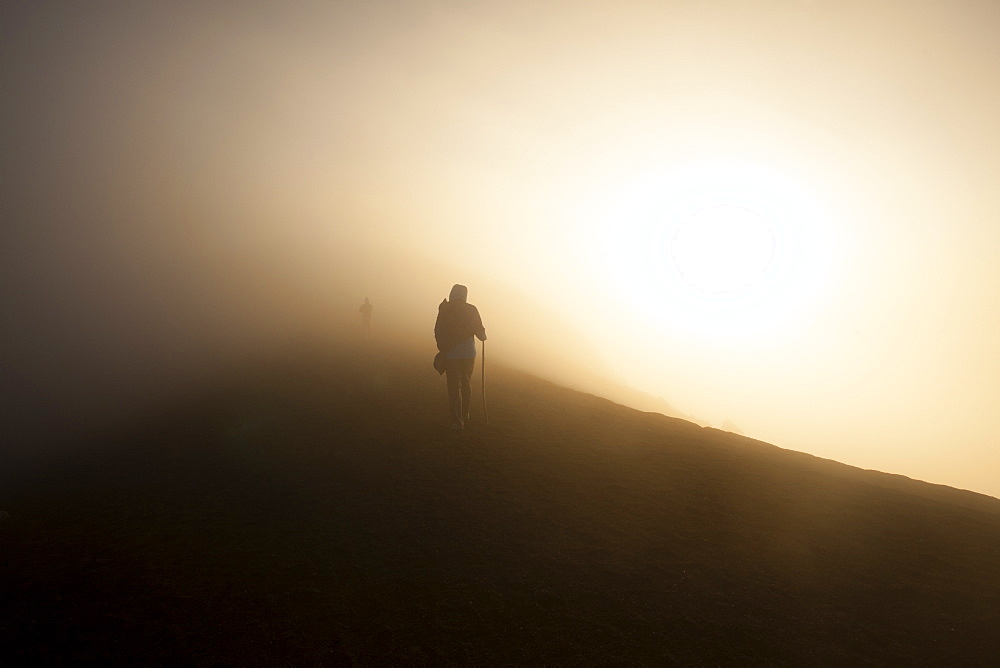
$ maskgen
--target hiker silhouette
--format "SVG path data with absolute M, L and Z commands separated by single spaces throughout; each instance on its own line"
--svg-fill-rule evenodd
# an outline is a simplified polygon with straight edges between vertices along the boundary
M 359 308 L 362 320 L 363 333 L 365 340 L 371 341 L 372 337 L 372 324 L 371 315 L 373 307 L 368 297 L 365 297 L 365 301 Z
M 485 342 L 487 337 L 478 308 L 467 302 L 468 290 L 466 286 L 456 284 L 452 288 L 448 299 L 443 300 L 439 306 L 434 332 L 439 354 L 435 361 L 435 366 L 440 371 L 442 366 L 446 374 L 450 410 L 453 422 L 451 428 L 455 430 L 463 430 L 470 416 L 472 390 L 471 385 L 476 355 L 475 337 Z

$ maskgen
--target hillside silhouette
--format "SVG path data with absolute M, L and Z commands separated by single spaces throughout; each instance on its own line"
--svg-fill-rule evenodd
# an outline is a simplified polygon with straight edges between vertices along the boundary
M 495 365 L 488 369 L 489 426 L 477 396 L 469 430 L 449 432 L 443 379 L 430 368 L 430 347 L 426 355 L 357 348 L 320 359 L 310 353 L 230 378 L 73 451 L 57 463 L 2 472 L 0 547 L 5 582 L 0 626 L 6 662 L 36 663 L 337 665 L 346 663 L 597 664 L 989 665 L 1000 653 L 1000 499 L 843 465 L 662 415 L 642 412 Z

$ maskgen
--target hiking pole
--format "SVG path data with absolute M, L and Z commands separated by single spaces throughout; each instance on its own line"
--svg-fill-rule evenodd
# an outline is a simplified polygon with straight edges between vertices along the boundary
M 485 339 L 482 343 L 482 367 L 481 371 L 482 387 L 482 395 L 484 411 L 484 422 L 488 427 L 488 413 L 486 401 L 485 374 L 486 359 L 485 344 Z

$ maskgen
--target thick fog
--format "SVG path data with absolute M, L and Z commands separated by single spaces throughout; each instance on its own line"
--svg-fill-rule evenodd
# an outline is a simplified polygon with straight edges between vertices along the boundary
M 1000 322 L 996 250 L 1000 245 L 999 49 L 1000 11 L 989 2 L 919 3 L 448 3 L 17 3 L 0 10 L 2 38 L 3 339 L 4 441 L 21 454 L 56 450 L 277 355 L 349 346 L 358 334 L 358 304 L 373 301 L 377 344 L 432 355 L 435 308 L 454 282 L 466 284 L 482 313 L 495 359 L 643 409 L 664 411 L 821 456 L 996 495 L 1000 356 L 992 336 Z

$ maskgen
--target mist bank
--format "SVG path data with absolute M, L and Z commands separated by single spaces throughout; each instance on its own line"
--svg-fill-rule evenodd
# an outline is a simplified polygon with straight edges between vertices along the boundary
M 270 365 L 287 356 L 317 358 L 356 348 L 362 340 L 358 306 L 367 296 L 374 305 L 374 350 L 405 350 L 431 360 L 435 352 L 433 328 L 438 305 L 455 282 L 470 286 L 470 301 L 479 305 L 488 331 L 487 358 L 556 382 L 653 411 L 670 412 L 669 404 L 615 384 L 598 351 L 579 332 L 562 321 L 553 294 L 525 295 L 501 281 L 386 243 L 376 243 L 356 235 L 357 221 L 344 219 L 308 220 L 281 217 L 238 209 L 205 211 L 164 202 L 126 210 L 66 203 L 24 210 L 6 232 L 9 261 L 3 266 L 5 312 L 10 314 L 3 350 L 3 390 L 10 418 L 5 421 L 3 439 L 19 457 L 49 456 L 82 445 L 159 406 L 256 365 Z

